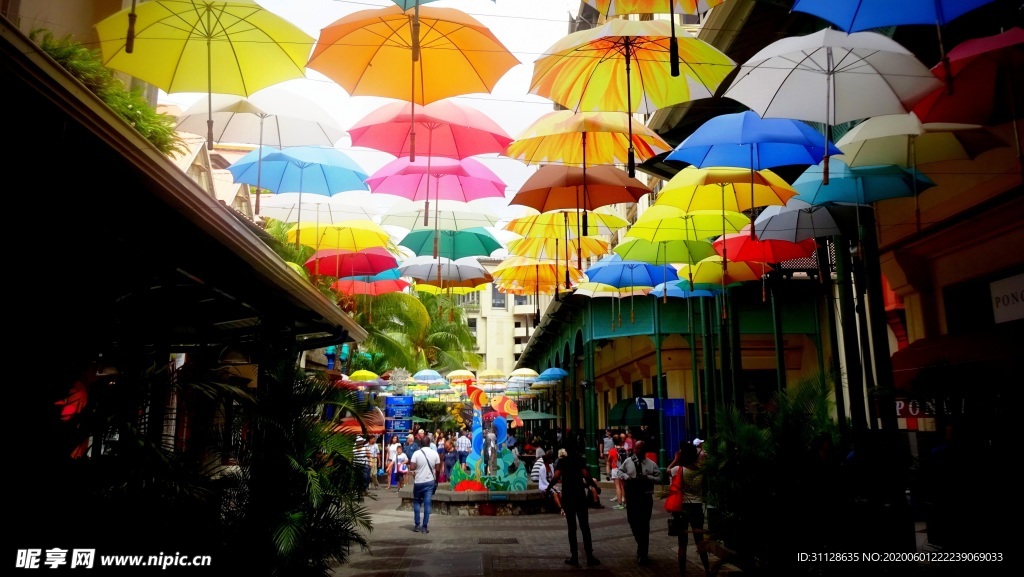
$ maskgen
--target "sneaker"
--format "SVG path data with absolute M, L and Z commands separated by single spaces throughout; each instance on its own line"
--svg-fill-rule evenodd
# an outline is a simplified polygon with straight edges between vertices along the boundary
M 624 504 L 619 504 L 612 507 L 612 508 L 616 510 L 622 510 L 626 508 Z
M 637 565 L 642 566 L 647 566 L 651 564 L 651 560 L 647 557 L 638 557 L 637 560 Z
M 418 525 L 414 527 L 413 531 L 416 532 L 420 532 L 420 525 L 419 527 Z
M 611 497 L 609 500 L 613 502 L 617 502 L 617 498 L 615 497 Z
M 601 562 L 595 557 L 592 556 L 587 558 L 587 563 L 586 561 L 587 566 L 597 566 L 601 564 Z
M 565 559 L 564 563 L 571 566 L 580 567 L 580 564 L 577 557 L 571 557 Z
M 422 529 L 422 533 L 429 533 L 429 531 L 427 527 L 425 525 Z

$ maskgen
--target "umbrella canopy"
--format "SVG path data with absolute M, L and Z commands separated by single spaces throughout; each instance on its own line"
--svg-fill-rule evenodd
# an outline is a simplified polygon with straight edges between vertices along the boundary
M 823 169 L 821 165 L 809 168 L 794 181 L 793 187 L 799 194 L 799 199 L 814 205 L 835 202 L 866 204 L 892 198 L 909 197 L 936 184 L 931 179 L 919 171 L 894 165 L 851 167 L 840 161 L 833 160 L 831 179 L 827 185 L 823 183 Z
M 448 285 L 443 287 L 421 282 L 416 282 L 413 286 L 414 291 L 430 294 L 462 295 L 485 290 L 489 283 L 483 282 L 473 286 L 454 286 Z
M 463 369 L 460 369 L 449 372 L 446 377 L 449 382 L 464 381 L 472 381 L 476 379 L 476 375 L 471 371 Z
M 558 367 L 551 367 L 546 369 L 537 375 L 537 381 L 547 379 L 560 380 L 568 376 L 568 372 Z
M 466 202 L 486 198 L 499 198 L 504 196 L 506 185 L 499 176 L 480 161 L 472 158 L 454 159 L 440 157 L 422 156 L 412 161 L 404 157 L 390 161 L 365 180 L 373 193 L 388 194 L 414 201 L 447 200 Z M 429 205 L 425 205 L 424 210 L 429 210 Z
M 557 110 L 541 116 L 520 133 L 505 151 L 505 156 L 531 164 L 544 164 L 557 163 L 578 166 L 625 164 L 629 158 L 629 151 L 633 149 L 636 160 L 645 161 L 659 154 L 671 150 L 671 146 L 652 130 L 625 112 L 575 112 L 571 110 Z
M 575 213 L 570 211 L 551 211 L 535 215 L 530 215 L 513 219 L 506 224 L 505 229 L 527 238 L 534 238 L 573 239 L 583 236 L 608 235 L 612 234 L 628 225 L 628 221 L 609 213 L 597 211 L 587 211 L 588 216 L 586 228 L 582 228 L 575 218 Z
M 693 263 L 716 254 L 714 247 L 708 242 L 704 240 L 689 240 L 683 239 L 653 242 L 640 238 L 626 238 L 612 250 L 624 260 L 631 261 L 639 261 L 656 264 L 669 263 Z
M 715 250 L 724 257 L 726 253 L 733 262 L 751 262 L 778 263 L 788 260 L 811 257 L 816 248 L 816 241 L 811 237 L 798 242 L 793 242 L 788 240 L 770 239 L 762 240 L 742 232 L 726 235 L 712 242 Z
M 301 237 L 301 244 L 312 247 L 317 250 L 328 249 L 345 249 L 353 251 L 358 251 L 373 247 L 387 247 L 390 242 L 390 235 L 378 225 L 370 221 L 360 220 L 352 220 L 329 226 L 316 223 L 299 222 L 287 232 L 289 241 L 299 242 Z
M 663 283 L 654 287 L 648 294 L 654 296 L 661 298 L 695 298 L 712 297 L 716 294 L 710 290 L 702 289 L 690 290 L 680 285 L 684 284 L 689 285 L 689 281 L 670 281 L 672 282 Z M 746 235 L 741 235 L 745 238 L 750 238 Z
M 505 381 L 508 376 L 505 372 L 498 369 L 481 369 L 477 374 L 477 378 L 481 380 L 492 380 Z
M 819 122 L 832 126 L 840 123 L 879 115 L 905 113 L 931 91 L 943 84 L 911 52 L 890 38 L 874 32 L 846 33 L 827 28 L 809 35 L 783 38 L 765 47 L 744 63 L 724 95 L 745 105 L 762 117 L 777 117 Z
M 510 256 L 497 265 L 493 272 L 494 282 L 500 291 L 516 294 L 550 294 L 556 292 L 560 278 L 568 278 L 569 283 L 577 283 L 585 280 L 584 274 L 577 268 L 561 263 L 518 256 Z
M 376 381 L 379 377 L 377 374 L 365 369 L 361 369 L 354 372 L 349 376 L 349 380 L 356 382 L 365 382 Z
M 465 207 L 457 210 L 453 209 L 447 210 L 439 208 L 435 213 L 435 220 L 437 228 L 441 230 L 458 231 L 471 228 L 494 227 L 499 222 L 499 217 L 481 208 L 474 208 L 471 203 L 458 203 Z M 413 231 L 428 229 L 420 223 L 424 221 L 425 211 L 422 207 L 417 209 L 385 214 L 380 219 L 381 226 L 395 226 Z
M 519 190 L 509 202 L 510 205 L 519 205 L 531 207 L 542 213 L 560 209 L 574 209 L 593 210 L 599 207 L 619 203 L 636 203 L 646 194 L 650 193 L 650 188 L 639 180 L 629 177 L 627 173 L 613 166 L 603 165 L 588 167 L 580 167 L 553 164 L 542 166 L 521 185 Z
M 214 128 L 213 139 L 219 143 L 240 143 L 279 148 L 290 146 L 334 146 L 346 133 L 328 112 L 315 102 L 283 88 L 284 84 L 277 84 L 257 91 L 248 97 L 226 94 L 214 94 L 208 103 L 201 100 L 188 107 L 178 116 L 175 130 L 197 134 L 206 134 L 209 116 L 207 107 L 211 106 Z
M 697 210 L 688 212 L 676 207 L 664 205 L 655 205 L 648 208 L 625 233 L 625 237 L 657 242 L 681 240 L 706 240 L 725 234 L 738 232 L 751 221 L 748 217 L 738 212 L 715 210 Z
M 488 256 L 496 250 L 502 248 L 502 244 L 488 231 L 483 228 L 469 228 L 462 230 L 414 230 L 405 235 L 398 245 L 409 249 L 417 256 L 432 255 L 440 255 L 450 259 L 456 259 L 475 256 Z
M 583 112 L 614 111 L 649 114 L 660 108 L 713 96 L 718 87 L 735 67 L 735 62 L 713 46 L 664 20 L 631 20 L 614 18 L 601 25 L 569 34 L 551 46 L 535 61 L 530 93 L 546 97 L 569 109 Z M 677 81 L 670 79 L 670 44 L 673 39 L 678 48 L 683 78 Z M 627 168 L 629 177 L 635 176 L 635 153 L 631 143 L 627 151 Z
M 520 238 L 509 241 L 506 246 L 510 255 L 543 260 L 567 260 L 567 254 L 576 254 L 578 249 L 584 258 L 604 255 L 609 252 L 609 242 L 600 238 L 591 236 L 586 236 L 567 240 L 557 238 L 537 237 Z
M 646 295 L 653 287 L 637 285 L 620 287 L 611 284 L 589 281 L 578 283 L 573 294 L 584 296 L 591 298 L 621 298 Z
M 725 259 L 720 256 L 713 256 L 692 265 L 688 264 L 681 265 L 679 269 L 679 287 L 690 290 L 691 286 L 696 287 L 702 285 L 716 285 L 727 286 L 735 283 L 758 280 L 767 272 L 773 269 L 766 264 L 746 262 L 730 261 L 725 267 Z
M 376 278 L 380 275 L 375 275 L 371 277 L 358 277 L 340 278 L 331 285 L 332 289 L 341 293 L 349 295 L 359 295 L 378 296 L 378 295 L 402 291 L 410 285 L 408 281 L 398 278 L 390 278 L 386 277 Z M 387 272 L 381 274 L 388 274 L 388 270 Z
M 270 195 L 263 201 L 260 216 L 288 223 L 297 223 L 300 218 L 308 222 L 332 225 L 351 220 L 374 220 L 380 218 L 379 210 L 355 205 L 345 199 L 343 195 L 326 196 L 314 194 L 303 194 L 299 192 L 287 192 Z
M 786 181 L 770 170 L 752 170 L 741 168 L 720 167 L 700 168 L 689 165 L 672 177 L 659 192 L 655 204 L 678 207 L 688 212 L 696 210 L 722 210 L 740 212 L 756 207 L 772 205 L 784 205 L 786 201 L 797 193 Z
M 843 153 L 837 158 L 851 167 L 882 165 L 896 165 L 914 169 L 917 165 L 950 160 L 963 160 L 972 159 L 983 152 L 1007 144 L 990 131 L 978 125 L 945 123 L 922 124 L 914 112 L 904 114 L 886 115 L 869 118 L 850 129 L 836 144 Z
M 527 368 L 519 368 L 512 371 L 509 376 L 512 377 L 519 377 L 534 378 L 538 377 L 539 373 L 533 369 Z
M 424 369 L 415 373 L 412 378 L 416 381 L 422 383 L 426 383 L 447 382 L 446 379 L 435 370 L 431 369 Z
M 1019 73 L 1024 66 L 1024 29 L 1017 26 L 999 34 L 967 40 L 952 48 L 947 55 L 949 65 L 948 69 L 940 63 L 931 68 L 932 72 L 939 78 L 955 85 L 953 92 L 942 88 L 935 89 L 913 107 L 913 111 L 923 123 L 946 122 L 992 125 L 1019 119 L 1021 112 L 1020 98 L 1024 91 L 1024 74 Z
M 826 236 L 841 235 L 842 231 L 827 208 L 820 205 L 812 205 L 798 198 L 791 198 L 784 207 L 772 206 L 766 207 L 753 223 L 756 237 L 761 240 L 777 239 L 798 242 L 811 238 Z
M 641 261 L 626 261 L 618 253 L 604 257 L 585 271 L 587 278 L 592 282 L 607 284 L 617 287 L 626 287 L 641 286 L 652 287 L 660 283 L 678 279 L 675 267 L 666 264 L 661 266 Z
M 523 421 L 528 420 L 538 420 L 559 419 L 560 417 L 554 414 L 527 409 L 518 413 L 518 418 Z
M 318 275 L 340 277 L 360 275 L 374 275 L 399 266 L 396 258 L 391 252 L 382 247 L 372 247 L 356 251 L 344 249 L 324 249 L 316 251 L 303 265 L 311 274 Z
M 666 14 L 670 13 L 692 15 L 701 14 L 726 0 L 582 0 L 587 4 L 593 7 L 601 14 L 607 16 L 613 16 L 631 14 Z
M 406 12 L 398 5 L 379 9 L 361 10 L 345 16 L 322 28 L 308 62 L 308 67 L 323 74 L 340 85 L 352 96 L 377 96 L 394 98 L 423 105 L 449 97 L 472 93 L 489 93 L 508 70 L 520 63 L 489 29 L 474 18 L 456 9 L 421 6 L 416 14 Z M 413 54 L 414 42 L 419 50 Z
M 329 196 L 336 193 L 349 190 L 366 189 L 367 173 L 350 157 L 338 149 L 325 147 L 299 146 L 280 149 L 265 147 L 247 153 L 228 167 L 235 182 L 261 186 L 275 192 L 297 192 Z
M 900 25 L 943 25 L 974 9 L 989 3 L 994 0 L 905 0 L 894 3 L 883 0 L 795 0 L 792 11 L 812 14 L 835 25 L 839 29 L 849 32 L 853 32 Z
M 212 93 L 248 96 L 261 89 L 289 79 L 303 78 L 312 38 L 296 26 L 251 0 L 163 0 L 159 2 L 143 2 L 120 11 L 96 24 L 104 66 L 120 71 L 158 87 L 170 94 L 184 92 L 206 92 L 208 96 L 207 147 L 214 148 Z
M 827 142 L 823 135 L 804 122 L 790 118 L 762 118 L 752 110 L 738 113 L 718 115 L 705 122 L 673 150 L 665 159 L 686 162 L 697 167 L 741 167 L 756 170 L 766 169 L 789 165 L 812 165 L 821 162 L 825 155 L 841 154 L 840 150 L 833 144 Z
M 420 282 L 429 283 L 435 280 L 458 282 L 477 281 L 472 286 L 491 280 L 491 276 L 479 262 L 474 257 L 466 257 L 452 260 L 445 257 L 416 256 L 406 260 L 398 267 L 399 272 L 404 276 L 410 277 Z
M 348 130 L 352 145 L 370 148 L 386 152 L 398 157 L 406 156 L 415 161 L 417 134 L 421 137 L 419 150 L 430 156 L 446 157 L 460 159 L 481 154 L 501 153 L 513 140 L 496 122 L 479 110 L 450 100 L 439 100 L 423 106 L 409 102 L 396 102 L 387 104 L 371 112 L 351 126 Z

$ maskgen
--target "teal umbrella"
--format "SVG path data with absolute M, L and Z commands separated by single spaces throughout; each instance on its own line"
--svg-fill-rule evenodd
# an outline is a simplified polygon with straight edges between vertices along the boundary
M 418 256 L 441 256 L 453 260 L 465 257 L 478 256 L 488 256 L 493 252 L 503 247 L 500 241 L 484 228 L 480 227 L 472 227 L 462 230 L 415 230 L 409 233 L 399 242 L 399 246 L 408 248 Z

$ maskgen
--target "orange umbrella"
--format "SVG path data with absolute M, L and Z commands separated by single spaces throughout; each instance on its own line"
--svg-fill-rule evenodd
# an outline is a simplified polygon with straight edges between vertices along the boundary
M 609 242 L 600 238 L 591 236 L 585 236 L 577 238 L 571 238 L 566 241 L 558 238 L 531 237 L 516 239 L 508 242 L 506 246 L 510 255 L 521 256 L 543 260 L 556 260 L 568 253 L 574 253 L 579 250 L 585 258 L 609 254 Z

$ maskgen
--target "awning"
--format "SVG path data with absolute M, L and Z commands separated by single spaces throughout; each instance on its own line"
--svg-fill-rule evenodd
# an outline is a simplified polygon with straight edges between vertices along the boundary
M 618 401 L 611 409 L 609 413 L 607 425 L 613 427 L 635 427 L 647 425 L 649 426 L 657 424 L 657 411 L 650 409 L 642 409 L 637 406 L 636 399 L 629 398 Z
M 893 380 L 895 388 L 908 390 L 936 379 L 952 378 L 956 374 L 958 379 L 968 378 L 986 380 L 1012 371 L 1024 346 L 1024 337 L 1018 331 L 1000 330 L 990 332 L 954 335 L 941 335 L 920 339 L 892 355 Z

